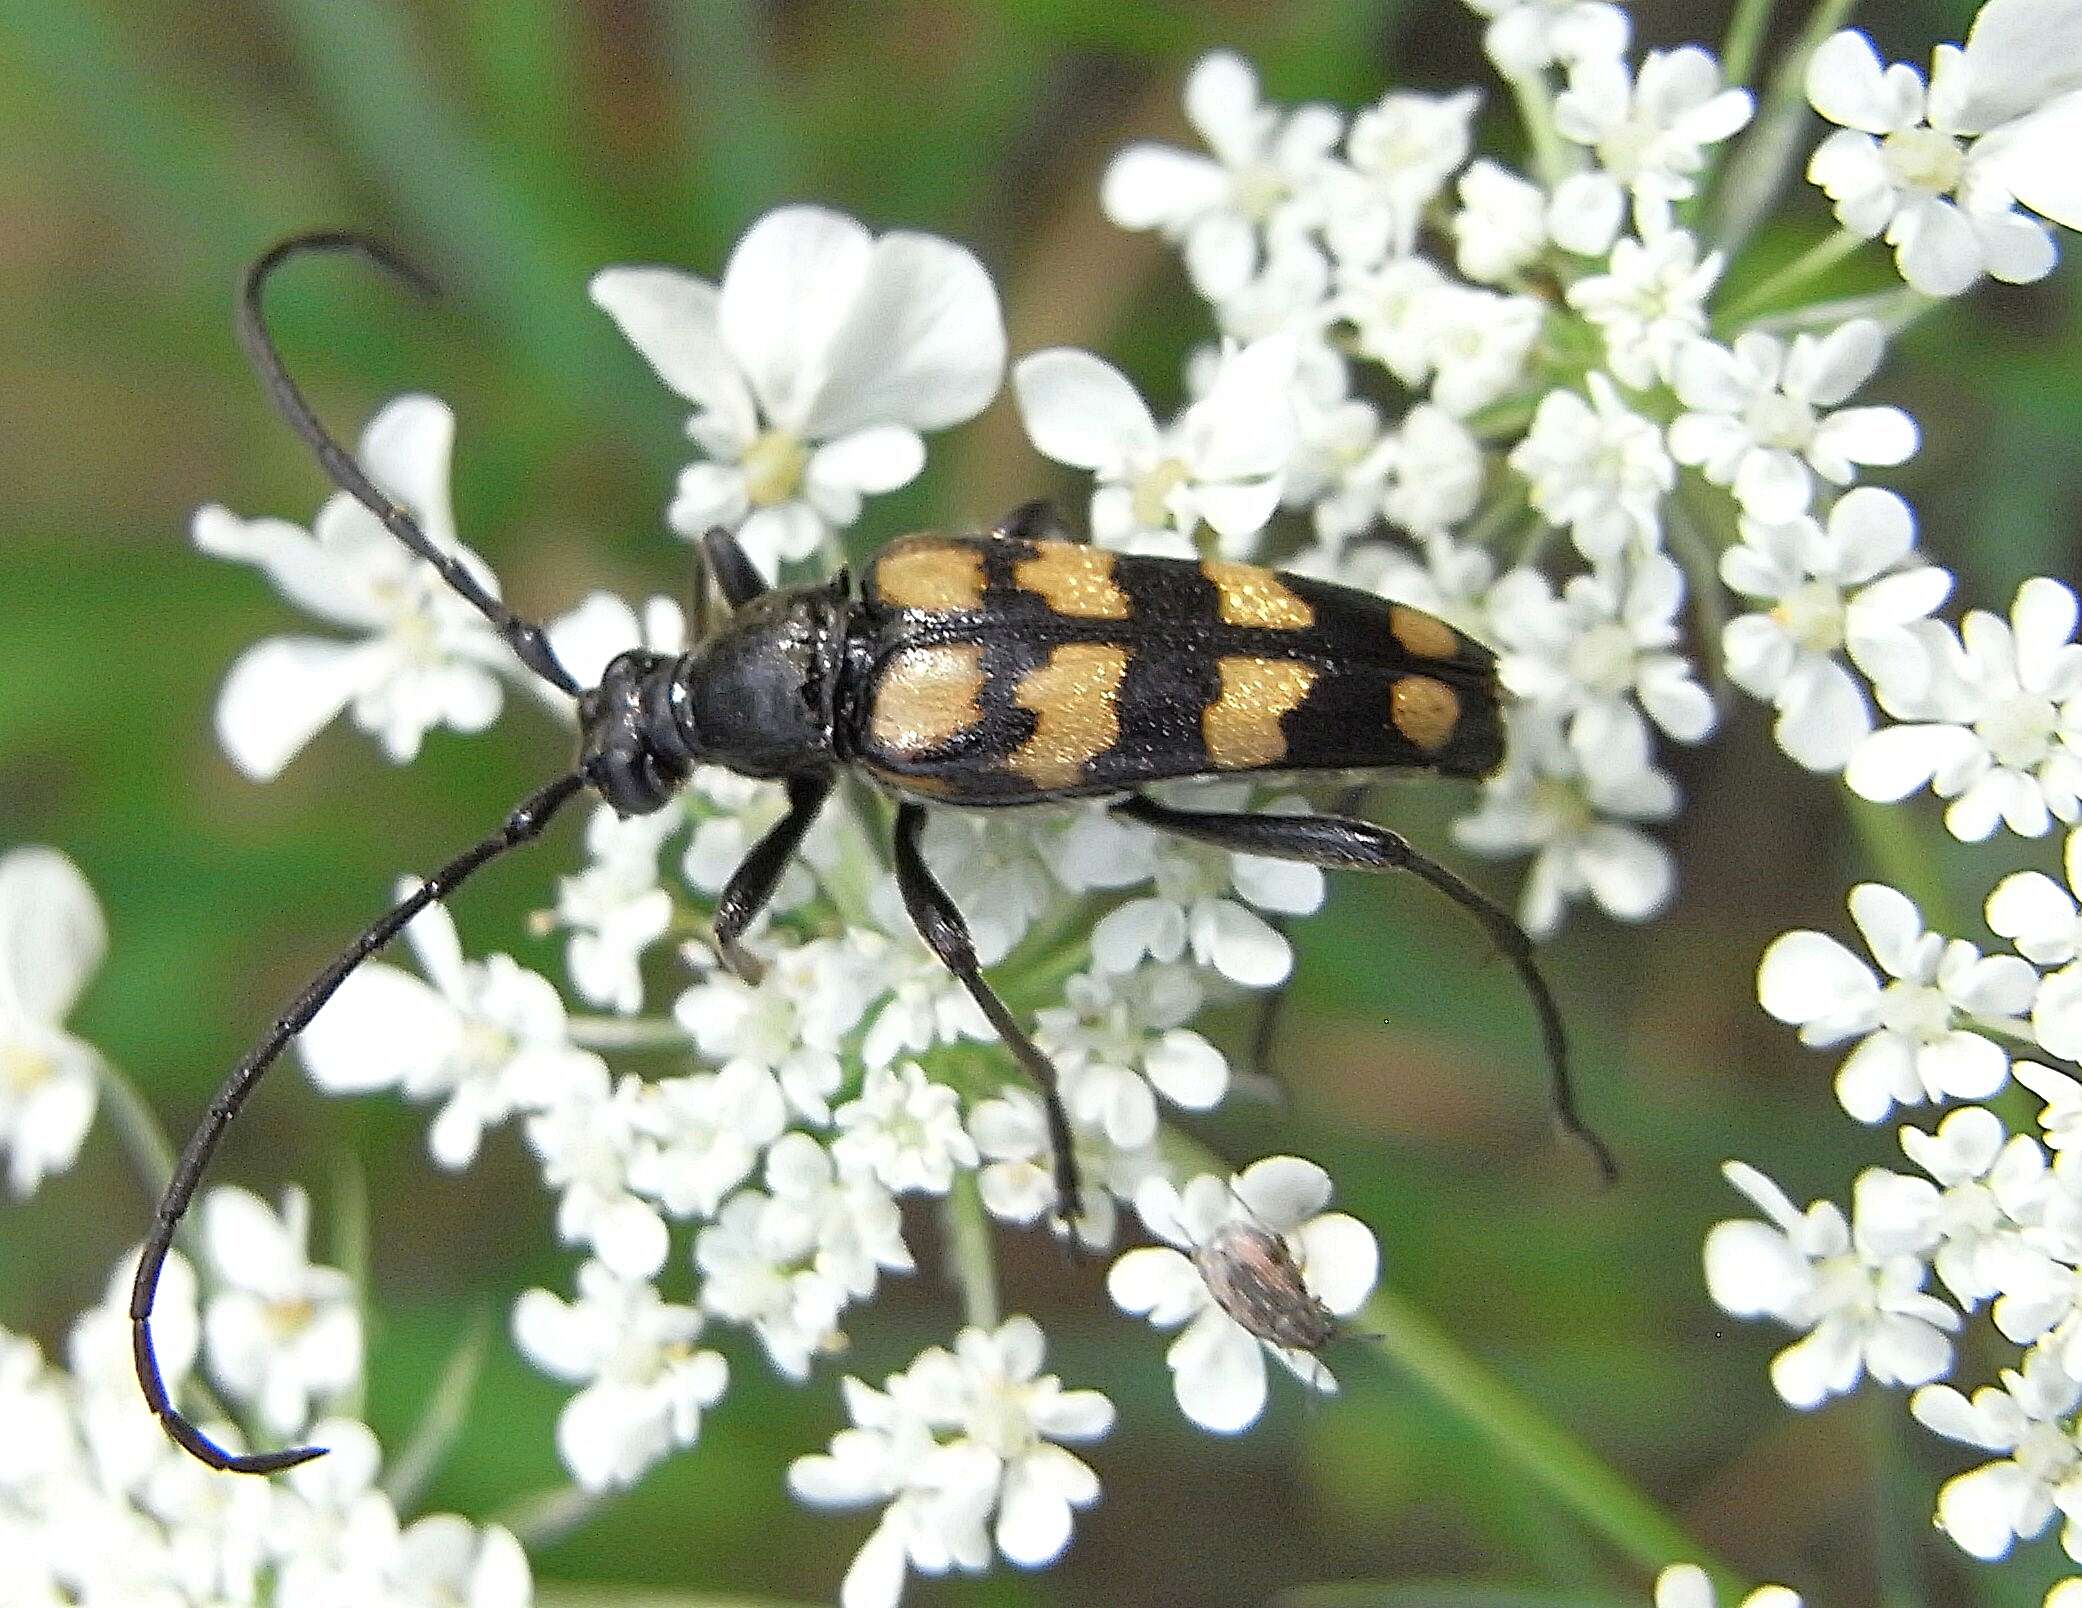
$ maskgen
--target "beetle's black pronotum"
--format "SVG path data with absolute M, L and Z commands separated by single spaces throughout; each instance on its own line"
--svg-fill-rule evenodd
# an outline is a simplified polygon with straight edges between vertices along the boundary
M 843 573 L 826 584 L 768 589 L 727 531 L 710 531 L 700 551 L 733 616 L 682 656 L 624 652 L 592 689 L 581 689 L 557 660 L 543 631 L 493 598 L 371 482 L 319 422 L 286 372 L 261 315 L 263 284 L 286 259 L 312 251 L 355 252 L 426 290 L 426 281 L 377 240 L 326 232 L 280 243 L 245 275 L 238 333 L 276 404 L 331 476 L 495 625 L 527 668 L 578 701 L 578 766 L 524 799 L 494 834 L 445 865 L 329 963 L 235 1068 L 184 1149 L 141 1252 L 130 1305 L 137 1372 L 148 1402 L 176 1443 L 216 1468 L 267 1474 L 320 1455 L 317 1447 L 232 1456 L 178 1413 L 159 1374 L 148 1326 L 163 1260 L 217 1142 L 262 1075 L 356 967 L 490 860 L 538 836 L 564 804 L 588 789 L 631 816 L 664 808 L 700 763 L 784 784 L 790 808 L 737 869 L 716 906 L 716 942 L 730 963 L 843 768 L 857 768 L 895 800 L 894 865 L 904 902 L 923 939 L 973 998 L 1043 1095 L 1060 1211 L 1078 1199 L 1077 1170 L 1053 1067 L 982 977 L 965 921 L 919 851 L 927 805 L 994 807 L 1103 795 L 1128 819 L 1225 848 L 1341 869 L 1410 871 L 1474 914 L 1517 969 L 1541 1020 L 1560 1122 L 1589 1143 L 1609 1176 L 1610 1156 L 1574 1112 L 1561 1017 L 1520 929 L 1506 912 L 1392 832 L 1356 818 L 1215 813 L 1162 805 L 1135 790 L 1163 779 L 1235 773 L 1417 769 L 1480 778 L 1500 763 L 1503 741 L 1494 655 L 1435 617 L 1352 589 L 1238 563 L 1125 556 L 1052 536 L 1045 506 L 1028 504 L 985 536 L 912 535 L 883 547 L 854 588 Z

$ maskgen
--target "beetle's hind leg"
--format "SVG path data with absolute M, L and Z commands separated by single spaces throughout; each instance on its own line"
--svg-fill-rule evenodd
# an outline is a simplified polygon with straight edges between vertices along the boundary
M 1578 1115 L 1570 1078 L 1565 1031 L 1558 1006 L 1533 957 L 1531 942 L 1510 914 L 1444 866 L 1423 855 L 1399 835 L 1369 822 L 1331 815 L 1298 816 L 1182 810 L 1137 795 L 1114 807 L 1118 813 L 1156 829 L 1206 842 L 1231 851 L 1299 861 L 1330 869 L 1411 872 L 1474 915 L 1517 971 L 1540 1019 L 1550 1066 L 1552 1099 L 1560 1124 L 1590 1148 L 1608 1182 L 1618 1171 L 1608 1146 Z
M 924 863 L 919 842 L 927 812 L 917 803 L 904 803 L 898 807 L 894 831 L 894 869 L 905 906 L 924 942 L 965 988 L 1036 1086 L 1042 1098 L 1050 1139 L 1059 1224 L 1072 1230 L 1081 1190 L 1070 1128 L 1054 1065 L 1032 1040 L 982 976 L 969 929 L 957 906 Z M 1065 1233 L 1065 1244 L 1076 1245 L 1075 1233 Z
M 1071 528 L 1055 503 L 1044 498 L 1031 500 L 1018 506 L 996 521 L 990 529 L 989 536 L 1000 539 L 1047 540 L 1088 544 L 1089 538 Z

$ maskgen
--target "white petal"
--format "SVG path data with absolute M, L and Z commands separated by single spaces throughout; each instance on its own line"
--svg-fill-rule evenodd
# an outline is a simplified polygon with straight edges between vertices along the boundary
M 1779 1020 L 1796 1026 L 1867 1008 L 1877 1000 L 1878 987 L 1870 969 L 1838 941 L 1815 931 L 1802 930 L 1784 934 L 1768 947 L 1758 966 L 1758 997 L 1764 1009 Z
M 757 428 L 754 406 L 745 381 L 723 345 L 719 323 L 719 291 L 706 280 L 664 267 L 625 267 L 602 270 L 591 280 L 590 294 L 668 387 L 701 408 L 721 414 L 734 434 L 750 438 Z
M 1919 431 L 1913 419 L 1900 408 L 1881 406 L 1840 409 L 1824 418 L 1817 427 L 1808 452 L 1819 468 L 1832 459 L 1843 458 L 1856 465 L 1896 466 L 1915 454 L 1919 443 Z
M 1233 1191 L 1263 1227 L 1275 1233 L 1287 1234 L 1325 1208 L 1331 1199 L 1332 1185 L 1328 1172 L 1314 1163 L 1295 1156 L 1275 1156 L 1255 1162 L 1237 1177 Z
M 973 417 L 995 396 L 1005 373 L 1006 335 L 996 290 L 979 260 L 963 247 L 929 235 L 897 232 L 874 241 L 864 278 L 828 352 L 829 375 L 800 427 L 804 434 L 824 438 L 891 422 L 919 430 L 939 430 Z
M 107 945 L 106 923 L 96 896 L 77 866 L 55 849 L 29 845 L 0 856 L 0 1021 L 11 1015 L 27 1023 L 54 1028 L 63 1021 L 103 959 Z
M 376 962 L 354 971 L 297 1039 L 298 1052 L 313 1081 L 325 1092 L 344 1095 L 364 1093 L 426 1075 L 442 1065 L 459 1046 L 463 1025 L 455 1007 L 424 981 L 392 966 Z
M 1107 217 L 1121 228 L 1139 230 L 1180 223 L 1221 204 L 1229 190 L 1226 170 L 1208 158 L 1167 146 L 1140 143 L 1123 149 L 1109 164 L 1101 181 L 1100 204 Z
M 360 460 L 372 482 L 417 514 L 421 525 L 439 547 L 451 546 L 456 540 L 449 495 L 451 457 L 455 432 L 455 417 L 447 405 L 428 395 L 407 395 L 395 399 L 379 411 L 366 427 L 360 445 Z
M 241 656 L 227 676 L 215 711 L 216 732 L 228 758 L 246 776 L 257 781 L 273 780 L 305 745 L 355 698 L 381 678 L 381 648 L 330 642 L 312 638 L 275 638 L 258 643 Z
M 1380 1251 L 1371 1230 L 1356 1218 L 1342 1213 L 1327 1213 L 1304 1223 L 1296 1233 L 1300 1242 L 1302 1269 L 1307 1286 L 1335 1316 L 1346 1317 L 1357 1311 L 1369 1297 L 1378 1278 Z
M 1731 1220 L 1716 1224 L 1707 1234 L 1702 1252 L 1708 1292 L 1717 1306 L 1737 1317 L 1776 1316 L 1788 1311 L 1812 1281 L 1807 1264 L 1782 1233 L 1758 1222 Z
M 747 377 L 767 416 L 783 428 L 799 434 L 828 376 L 830 349 L 858 300 L 869 273 L 872 243 L 868 230 L 855 220 L 824 208 L 792 205 L 766 214 L 740 239 L 727 264 L 718 303 L 718 325 L 724 345 Z
M 1208 1298 L 1204 1284 L 1191 1262 L 1177 1251 L 1167 1247 L 1143 1246 L 1125 1252 L 1107 1273 L 1108 1296 L 1124 1311 L 1145 1316 L 1158 1327 L 1174 1327 L 1207 1306 Z
M 1042 1454 L 1030 1454 L 1008 1468 L 1001 1492 L 995 1538 L 999 1549 L 1008 1560 L 1021 1567 L 1039 1568 L 1054 1560 L 1070 1542 L 1072 1527 L 1071 1506 L 1060 1488 L 1038 1466 Z
M 1114 474 L 1131 456 L 1156 450 L 1156 428 L 1146 404 L 1121 372 L 1087 351 L 1056 347 L 1023 358 L 1014 368 L 1014 387 L 1027 432 L 1038 450 L 1055 461 L 1103 474 Z
M 2029 112 L 2049 99 L 2082 86 L 2082 14 L 2067 0 L 1988 0 L 1977 13 L 1966 39 L 1962 63 L 1969 104 L 1959 109 L 1963 127 L 1979 131 Z
M 813 455 L 806 472 L 813 481 L 829 481 L 860 493 L 880 494 L 907 484 L 921 471 L 925 460 L 924 443 L 915 431 L 897 424 L 857 430 L 822 447 Z
M 1174 1391 L 1181 1410 L 1196 1423 L 1215 1433 L 1237 1433 L 1256 1420 L 1263 1408 L 1267 1391 L 1263 1351 L 1255 1339 L 1221 1312 L 1211 1310 L 1195 1321 L 1172 1345 L 1166 1357 L 1174 1371 Z

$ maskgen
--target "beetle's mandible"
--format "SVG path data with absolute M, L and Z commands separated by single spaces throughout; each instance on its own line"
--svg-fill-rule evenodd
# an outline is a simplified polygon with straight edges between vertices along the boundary
M 710 531 L 699 550 L 732 615 L 682 656 L 625 652 L 586 690 L 561 666 L 540 626 L 515 615 L 425 535 L 412 515 L 378 490 L 318 420 L 289 377 L 262 319 L 261 290 L 279 264 L 305 252 L 357 253 L 426 291 L 431 285 L 378 240 L 324 232 L 282 242 L 246 273 L 238 332 L 276 404 L 331 477 L 491 621 L 529 670 L 578 701 L 578 765 L 525 799 L 492 835 L 448 863 L 368 928 L 312 981 L 233 1071 L 184 1149 L 143 1247 L 129 1304 L 138 1377 L 149 1404 L 175 1442 L 217 1469 L 268 1474 L 320 1455 L 317 1447 L 235 1455 L 213 1444 L 172 1405 L 151 1346 L 150 1318 L 163 1261 L 221 1135 L 265 1072 L 357 966 L 491 859 L 538 836 L 569 800 L 589 790 L 626 815 L 664 809 L 700 763 L 785 785 L 790 807 L 731 876 L 714 914 L 719 953 L 742 970 L 741 943 L 842 772 L 854 768 L 894 800 L 894 867 L 904 903 L 925 942 L 971 996 L 1043 1096 L 1060 1218 L 1079 1200 L 1078 1171 L 1053 1065 L 983 978 L 965 920 L 920 853 L 927 806 L 1002 807 L 1092 797 L 1141 824 L 1235 851 L 1341 869 L 1412 872 L 1472 913 L 1517 969 L 1541 1020 L 1558 1118 L 1613 1172 L 1609 1153 L 1574 1112 L 1561 1015 L 1512 916 L 1392 831 L 1338 815 L 1233 814 L 1172 807 L 1138 791 L 1156 781 L 1217 775 L 1414 770 L 1475 779 L 1496 769 L 1504 749 L 1495 655 L 1434 616 L 1350 588 L 1235 562 L 1126 556 L 1064 538 L 1045 504 L 1026 504 L 984 536 L 913 535 L 886 545 L 854 586 L 843 572 L 828 583 L 769 589 L 727 530 Z

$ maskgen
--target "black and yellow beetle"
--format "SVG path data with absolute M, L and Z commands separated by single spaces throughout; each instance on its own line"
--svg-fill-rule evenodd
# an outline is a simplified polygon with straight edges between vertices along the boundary
M 701 545 L 708 573 L 733 615 L 683 655 L 625 652 L 586 690 L 560 665 L 541 628 L 512 614 L 371 482 L 321 425 L 288 376 L 261 317 L 261 289 L 280 262 L 307 251 L 356 252 L 425 289 L 426 282 L 379 241 L 331 232 L 282 242 L 247 272 L 238 332 L 276 403 L 331 476 L 496 626 L 525 666 L 578 701 L 579 764 L 523 801 L 494 834 L 451 861 L 365 931 L 304 990 L 234 1070 L 183 1151 L 140 1256 L 130 1307 L 139 1383 L 175 1442 L 216 1468 L 267 1474 L 320 1455 L 315 1447 L 239 1456 L 217 1447 L 174 1409 L 160 1375 L 148 1329 L 161 1266 L 218 1140 L 260 1078 L 354 968 L 490 860 L 538 835 L 566 802 L 589 789 L 626 816 L 663 809 L 701 763 L 785 785 L 790 807 L 738 867 L 717 903 L 718 950 L 741 967 L 740 943 L 843 771 L 855 768 L 895 799 L 894 868 L 904 902 L 924 941 L 967 990 L 1040 1090 L 1048 1116 L 1059 1211 L 1079 1200 L 1078 1173 L 1053 1067 L 983 978 L 963 916 L 924 862 L 919 843 L 928 805 L 1001 808 L 1098 796 L 1133 821 L 1232 850 L 1334 868 L 1415 873 L 1475 914 L 1518 969 L 1542 1021 L 1559 1118 L 1612 1170 L 1606 1150 L 1573 1111 L 1561 1018 L 1516 922 L 1484 896 L 1384 827 L 1334 815 L 1233 814 L 1174 807 L 1140 793 L 1148 783 L 1210 775 L 1415 770 L 1476 779 L 1501 763 L 1504 736 L 1495 655 L 1431 614 L 1342 586 L 1236 562 L 1122 555 L 1059 537 L 1044 504 L 1027 504 L 985 536 L 905 536 L 879 551 L 855 588 L 843 572 L 828 583 L 769 589 L 728 532 L 711 531 Z

